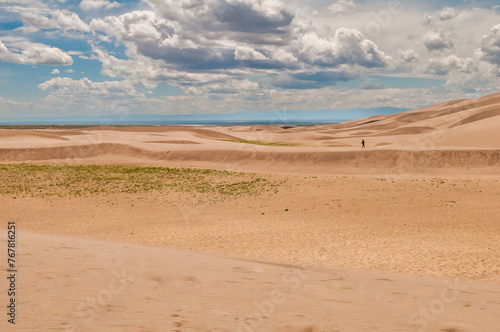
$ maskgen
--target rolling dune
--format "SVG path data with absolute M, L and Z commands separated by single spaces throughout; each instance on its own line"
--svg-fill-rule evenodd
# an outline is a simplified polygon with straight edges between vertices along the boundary
M 237 137 L 218 132 L 218 131 L 201 128 L 183 127 L 159 126 L 136 127 L 132 126 L 120 127 L 115 127 L 97 126 L 84 129 L 90 131 L 116 131 L 121 132 L 152 133 L 182 132 L 186 132 L 193 133 L 197 136 L 203 138 L 226 139 L 237 139 Z
M 0 129 L 0 139 L 4 140 L 9 138 L 26 137 L 46 138 L 50 139 L 63 140 L 67 140 L 67 138 L 63 137 L 64 133 L 54 132 L 50 132 L 35 130 L 30 130 L 10 129 Z
M 14 149 L 0 149 L 0 161 L 9 162 L 44 161 L 81 159 L 112 155 L 116 157 L 116 161 L 125 160 L 127 157 L 151 162 L 157 165 L 168 166 L 170 161 L 197 162 L 208 162 L 216 167 L 227 163 L 242 164 L 251 169 L 259 169 L 288 167 L 315 166 L 318 173 L 332 168 L 350 168 L 355 172 L 372 169 L 389 169 L 405 168 L 409 171 L 428 168 L 473 167 L 496 167 L 500 165 L 500 155 L 498 150 L 492 149 L 462 150 L 392 150 L 336 151 L 301 151 L 302 148 L 267 147 L 261 150 L 260 146 L 243 149 L 194 150 L 190 151 L 175 150 L 163 151 L 154 151 L 125 144 L 109 143 L 57 147 Z M 162 144 L 185 145 L 170 142 Z

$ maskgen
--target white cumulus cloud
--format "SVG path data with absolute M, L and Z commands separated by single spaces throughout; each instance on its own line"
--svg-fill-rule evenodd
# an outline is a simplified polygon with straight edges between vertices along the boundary
M 49 65 L 70 65 L 74 63 L 72 57 L 57 48 L 46 45 L 25 40 L 8 43 L 9 48 L 0 40 L 0 60 L 7 62 L 34 65 L 42 64 Z
M 338 0 L 333 3 L 327 7 L 327 10 L 335 16 L 338 15 L 351 15 L 355 13 L 357 7 L 354 1 L 352 0 Z
M 415 50 L 411 49 L 403 50 L 399 49 L 398 52 L 399 57 L 405 62 L 408 63 L 414 62 L 418 60 L 419 56 L 419 55 Z
M 443 31 L 429 31 L 422 38 L 426 47 L 430 51 L 437 51 L 454 48 L 454 43 L 450 35 Z
M 79 7 L 85 11 L 96 10 L 105 9 L 103 10 L 108 10 L 114 8 L 120 7 L 122 5 L 121 4 L 115 1 L 112 2 L 107 0 L 82 0 L 80 3 Z
M 437 15 L 439 20 L 442 21 L 449 20 L 454 18 L 458 16 L 459 12 L 457 9 L 450 7 L 446 7 L 437 13 Z
M 238 60 L 263 60 L 267 59 L 266 56 L 250 47 L 242 45 L 240 45 L 236 47 L 235 52 L 235 59 Z
M 480 42 L 480 48 L 476 51 L 479 55 L 481 59 L 492 64 L 500 65 L 500 24 L 495 26 L 491 29 L 487 35 L 483 36 Z
M 40 9 L 36 10 L 30 10 L 30 8 L 22 8 L 15 8 L 19 13 L 21 20 L 25 25 L 40 29 L 49 29 L 74 30 L 88 32 L 90 31 L 89 27 L 76 13 L 60 10 L 44 10 Z
M 464 73 L 471 73 L 475 68 L 475 61 L 471 58 L 461 58 L 455 55 L 451 55 L 446 57 L 440 58 L 436 58 L 430 59 L 428 64 L 426 68 L 426 72 L 433 74 L 440 75 L 446 75 L 450 72 L 456 70 L 460 71 Z
M 333 38 L 324 38 L 313 32 L 302 35 L 299 41 L 298 58 L 308 63 L 323 66 L 336 66 L 344 64 L 351 65 L 358 65 L 366 67 L 385 67 L 390 59 L 384 52 L 380 51 L 375 43 L 363 37 L 361 33 L 354 29 L 341 28 L 335 31 Z

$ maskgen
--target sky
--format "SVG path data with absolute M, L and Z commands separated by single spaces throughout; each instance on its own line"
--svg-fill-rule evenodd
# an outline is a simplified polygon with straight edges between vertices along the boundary
M 405 1 L 331 0 L 125 0 L 0 0 L 0 117 L 88 116 L 94 115 L 230 113 L 243 111 L 326 110 L 385 107 L 418 108 L 454 99 L 473 98 L 500 91 L 500 7 L 496 1 L 464 0 Z

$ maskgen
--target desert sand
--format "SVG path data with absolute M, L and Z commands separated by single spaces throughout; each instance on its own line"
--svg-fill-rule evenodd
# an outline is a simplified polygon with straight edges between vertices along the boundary
M 473 100 L 454 101 L 418 110 L 331 125 L 311 126 L 170 126 L 0 129 L 0 213 L 5 223 L 15 220 L 18 231 L 19 291 L 18 324 L 15 330 L 58 331 L 417 331 L 497 331 L 500 324 L 500 223 L 500 94 Z M 3 318 L 0 329 L 12 329 Z M 0 246 L 7 247 L 5 230 Z M 368 146 L 362 150 L 360 140 L 364 139 Z M 6 261 L 6 248 L 0 259 Z M 5 291 L 1 301 L 8 301 Z
M 413 330 L 452 331 L 495 331 L 498 327 L 497 313 L 500 302 L 500 285 L 452 279 L 422 278 L 400 274 L 324 269 L 267 263 L 125 244 L 24 233 L 18 238 L 23 243 L 20 268 L 23 272 L 20 281 L 19 320 L 15 330 L 38 331 L 306 331 L 407 331 Z

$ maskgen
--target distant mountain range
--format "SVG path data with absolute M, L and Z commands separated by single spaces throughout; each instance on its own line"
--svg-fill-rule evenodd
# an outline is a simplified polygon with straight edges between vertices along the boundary
M 54 125 L 68 125 L 73 124 L 77 125 L 81 124 L 86 125 L 130 125 L 137 124 L 143 125 L 174 124 L 264 124 L 272 125 L 336 123 L 351 120 L 361 119 L 369 116 L 393 114 L 411 110 L 409 109 L 390 107 L 380 107 L 367 109 L 361 108 L 345 110 L 327 110 L 305 111 L 294 110 L 270 112 L 259 112 L 255 111 L 232 113 L 193 114 L 171 115 L 140 114 L 118 115 L 84 116 L 39 117 L 0 118 L 0 124 L 5 125 L 27 125 L 31 124 Z

